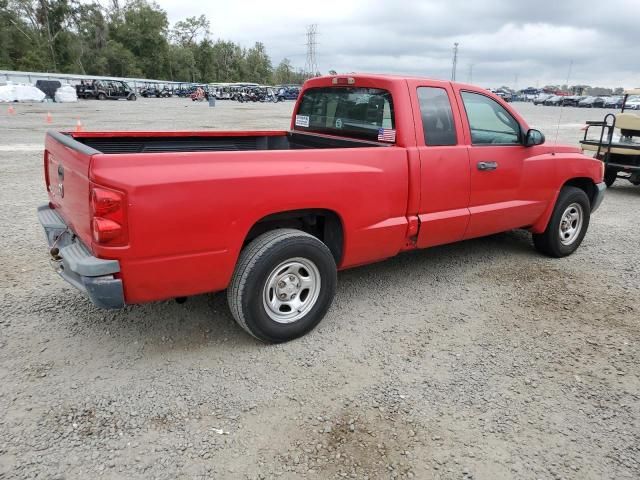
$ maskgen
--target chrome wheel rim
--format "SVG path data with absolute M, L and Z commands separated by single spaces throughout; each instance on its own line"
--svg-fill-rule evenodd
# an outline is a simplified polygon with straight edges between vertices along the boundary
M 582 228 L 584 215 L 582 206 L 577 203 L 571 203 L 565 210 L 561 217 L 559 229 L 560 241 L 563 245 L 568 246 L 575 242 L 580 233 Z
M 266 313 L 273 320 L 278 323 L 287 324 L 295 322 L 305 316 L 317 302 L 321 287 L 321 279 L 319 270 L 313 262 L 305 258 L 297 257 L 285 261 L 272 270 L 266 281 L 263 291 L 263 302 Z

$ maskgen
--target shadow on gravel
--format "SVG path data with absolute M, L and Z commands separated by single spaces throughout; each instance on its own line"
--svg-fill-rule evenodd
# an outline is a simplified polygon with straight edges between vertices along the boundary
M 477 267 L 484 267 L 484 262 L 488 262 L 505 257 L 540 257 L 533 246 L 530 233 L 520 230 L 516 230 L 489 236 L 430 248 L 404 252 L 395 257 L 376 263 L 346 270 L 339 275 L 338 290 L 345 276 L 357 282 L 359 274 L 366 273 L 372 275 L 378 275 L 383 273 L 393 281 L 398 281 L 408 276 L 424 276 L 425 280 L 436 272 L 445 273 L 449 276 L 462 275 L 473 271 Z
M 89 336 L 103 348 L 116 349 L 133 344 L 134 348 L 143 348 L 145 356 L 175 351 L 190 351 L 202 348 L 214 350 L 224 346 L 239 349 L 245 348 L 252 349 L 263 345 L 245 332 L 235 323 L 229 311 L 225 292 L 201 295 L 189 298 L 185 304 L 179 304 L 172 300 L 128 307 L 119 311 L 105 311 L 94 307 L 78 292 L 69 289 L 68 295 L 73 297 L 54 308 L 56 320 L 64 323 L 72 335 Z M 337 296 L 371 296 L 370 283 L 372 278 L 400 288 L 417 281 L 424 283 L 437 282 L 443 275 L 454 278 L 474 273 L 486 263 L 508 256 L 527 257 L 538 256 L 531 244 L 530 235 L 523 231 L 514 231 L 425 250 L 404 253 L 386 261 L 341 272 L 339 278 Z
M 615 184 L 607 189 L 604 202 L 606 202 L 606 195 L 617 196 L 623 196 L 640 199 L 640 186 L 634 185 L 629 182 L 625 180 L 617 180 Z

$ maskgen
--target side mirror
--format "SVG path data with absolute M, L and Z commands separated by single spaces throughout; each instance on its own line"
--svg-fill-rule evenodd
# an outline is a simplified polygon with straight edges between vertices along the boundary
M 524 145 L 526 147 L 534 146 L 543 144 L 545 141 L 545 137 L 543 133 L 538 130 L 534 129 L 529 129 L 526 134 Z

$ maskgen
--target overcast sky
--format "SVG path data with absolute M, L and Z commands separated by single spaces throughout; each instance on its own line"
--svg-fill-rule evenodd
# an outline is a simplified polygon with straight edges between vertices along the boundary
M 286 56 L 297 67 L 304 67 L 306 52 L 306 25 L 318 23 L 317 59 L 320 71 L 401 73 L 448 79 L 451 74 L 453 42 L 459 42 L 457 80 L 488 86 L 540 86 L 566 83 L 572 61 L 569 84 L 587 84 L 612 87 L 640 87 L 640 0 L 540 0 L 534 1 L 512 0 L 322 0 L 314 2 L 271 0 L 219 0 L 203 3 L 192 0 L 157 0 L 167 10 L 171 23 L 188 16 L 204 14 L 210 19 L 212 37 L 232 40 L 248 47 L 256 41 L 263 41 L 275 65 Z

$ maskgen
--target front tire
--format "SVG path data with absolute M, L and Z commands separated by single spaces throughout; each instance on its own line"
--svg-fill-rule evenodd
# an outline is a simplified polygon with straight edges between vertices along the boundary
M 570 255 L 579 247 L 588 229 L 591 208 L 589 198 L 583 190 L 577 187 L 567 186 L 562 189 L 559 195 L 552 215 L 545 231 L 541 234 L 533 234 L 534 245 L 538 251 L 552 257 L 560 258 Z
M 270 343 L 279 343 L 297 338 L 309 332 L 321 321 L 332 303 L 337 282 L 336 263 L 328 247 L 314 236 L 295 229 L 278 229 L 266 233 L 253 240 L 242 252 L 227 292 L 229 307 L 234 318 L 242 328 L 259 340 Z

